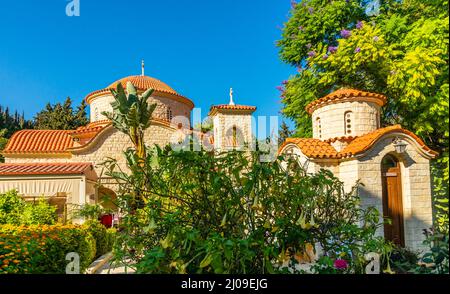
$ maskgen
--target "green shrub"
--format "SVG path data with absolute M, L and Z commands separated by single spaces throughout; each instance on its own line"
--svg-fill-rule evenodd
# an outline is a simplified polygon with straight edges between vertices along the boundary
M 0 273 L 49 273 L 61 274 L 65 273 L 67 264 L 66 255 L 71 252 L 79 253 L 80 259 L 80 272 L 82 272 L 88 267 L 95 257 L 96 249 L 95 239 L 88 231 L 85 226 L 71 225 L 36 225 L 26 226 L 0 225 Z
M 74 217 L 77 218 L 79 217 L 88 220 L 98 220 L 99 217 L 106 212 L 99 204 L 84 204 L 79 207 L 79 208 L 75 210 Z
M 115 228 L 109 228 L 108 227 L 106 236 L 107 242 L 107 252 L 113 250 L 117 234 L 117 232 Z
M 255 274 L 281 272 L 278 267 L 286 258 L 295 263 L 295 257 L 304 254 L 307 246 L 318 243 L 332 260 L 345 259 L 349 266 L 349 272 L 363 273 L 367 262 L 363 256 L 369 252 L 381 252 L 385 241 L 375 236 L 375 231 L 380 225 L 378 212 L 374 209 L 361 210 L 356 186 L 351 192 L 345 192 L 343 183 L 328 171 L 323 170 L 315 174 L 307 174 L 295 160 L 289 160 L 290 171 L 286 172 L 281 163 L 281 158 L 274 162 L 259 162 L 259 153 L 228 152 L 217 156 L 207 152 L 201 152 L 162 150 L 158 148 L 155 154 L 150 152 L 143 163 L 130 148 L 126 154 L 131 174 L 126 174 L 115 171 L 115 162 L 108 166 L 108 174 L 120 180 L 119 204 L 122 210 L 129 212 L 123 217 L 115 253 L 118 259 L 130 258 L 134 260 L 140 273 L 206 273 Z
M 55 223 L 57 219 L 56 206 L 50 205 L 43 198 L 36 203 L 28 203 L 25 205 L 21 219 L 21 224 L 30 225 L 43 224 L 50 225 Z
M 96 258 L 106 253 L 111 251 L 113 245 L 115 233 L 115 229 L 108 229 L 98 221 L 94 220 L 90 220 L 86 222 L 85 221 L 84 225 L 87 229 L 89 233 L 93 236 L 96 242 Z
M 12 190 L 0 195 L 0 224 L 21 224 L 21 218 L 25 205 L 25 201 L 18 195 L 16 190 Z
M 49 204 L 43 199 L 40 200 L 35 203 L 28 203 L 19 195 L 18 195 L 16 190 L 12 190 L 0 195 L 0 224 L 30 225 L 37 224 L 50 225 L 55 223 L 57 219 L 56 207 Z

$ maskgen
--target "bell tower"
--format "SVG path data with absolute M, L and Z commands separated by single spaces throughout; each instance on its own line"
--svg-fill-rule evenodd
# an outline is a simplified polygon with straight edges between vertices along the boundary
M 233 90 L 231 87 L 230 92 L 230 99 L 229 104 L 216 105 L 211 107 L 209 114 L 213 122 L 214 144 L 214 148 L 216 151 L 239 150 L 244 150 L 247 146 L 251 146 L 253 140 L 252 125 L 252 113 L 256 110 L 256 106 L 239 105 L 234 103 L 233 96 Z

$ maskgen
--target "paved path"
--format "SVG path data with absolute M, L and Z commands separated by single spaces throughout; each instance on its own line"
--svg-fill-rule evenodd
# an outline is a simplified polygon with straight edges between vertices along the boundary
M 129 261 L 125 261 L 127 262 L 119 264 L 112 262 L 108 262 L 106 263 L 95 272 L 95 274 L 131 274 L 135 273 L 135 270 L 131 268 L 127 265 Z

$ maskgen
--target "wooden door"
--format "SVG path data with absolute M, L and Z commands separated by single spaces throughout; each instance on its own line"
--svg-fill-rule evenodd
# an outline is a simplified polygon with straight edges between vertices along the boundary
M 399 162 L 394 157 L 390 156 L 383 160 L 382 172 L 383 184 L 383 216 L 391 220 L 391 224 L 384 224 L 384 234 L 386 239 L 391 241 L 400 246 L 404 247 L 404 237 L 403 214 L 402 194 L 401 175 Z

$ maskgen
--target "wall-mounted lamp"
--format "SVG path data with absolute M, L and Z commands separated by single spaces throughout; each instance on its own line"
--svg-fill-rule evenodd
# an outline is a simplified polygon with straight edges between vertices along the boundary
M 407 145 L 407 143 L 398 137 L 396 137 L 393 142 L 393 144 L 395 148 L 396 152 L 400 154 L 405 152 Z

